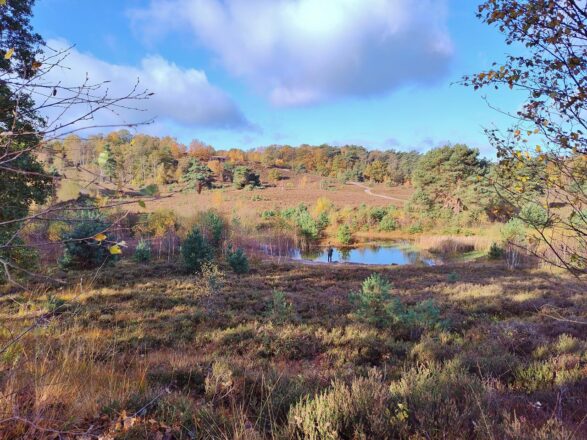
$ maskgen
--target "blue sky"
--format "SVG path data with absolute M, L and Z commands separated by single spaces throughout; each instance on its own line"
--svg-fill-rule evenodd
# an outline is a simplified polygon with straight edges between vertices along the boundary
M 76 44 L 68 62 L 68 80 L 75 81 L 88 73 L 90 78 L 113 80 L 113 91 L 124 91 L 139 76 L 142 84 L 157 94 L 144 105 L 146 113 L 122 115 L 126 122 L 156 115 L 156 123 L 139 131 L 160 135 L 171 135 L 186 143 L 195 137 L 220 148 L 248 148 L 272 144 L 360 144 L 370 148 L 418 149 L 422 151 L 447 142 L 465 142 L 492 156 L 482 127 L 507 126 L 508 118 L 489 108 L 481 93 L 454 83 L 464 74 L 488 69 L 493 61 L 501 61 L 510 50 L 499 33 L 475 18 L 476 1 L 464 0 L 104 0 L 97 2 L 74 0 L 37 0 L 33 26 L 54 47 Z M 490 96 L 491 103 L 511 112 L 521 104 L 521 97 L 511 93 Z

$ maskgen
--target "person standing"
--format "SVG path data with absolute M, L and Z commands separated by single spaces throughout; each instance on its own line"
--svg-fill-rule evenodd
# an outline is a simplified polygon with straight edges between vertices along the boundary
M 333 254 L 333 250 L 332 246 L 329 245 L 328 249 L 327 250 L 328 262 L 331 263 L 332 261 Z

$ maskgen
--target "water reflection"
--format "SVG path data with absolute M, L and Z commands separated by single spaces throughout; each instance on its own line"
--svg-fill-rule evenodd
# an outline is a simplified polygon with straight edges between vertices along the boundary
M 396 243 L 377 244 L 368 244 L 352 248 L 344 247 L 338 248 L 334 247 L 333 262 L 352 263 L 376 265 L 398 265 L 417 264 L 434 265 L 435 261 L 431 256 L 423 254 L 406 243 Z M 269 255 L 278 256 L 291 258 L 296 260 L 300 260 L 326 263 L 328 260 L 327 251 L 327 247 L 318 247 L 314 246 L 303 249 L 287 246 L 278 249 L 274 246 L 263 245 L 262 250 Z

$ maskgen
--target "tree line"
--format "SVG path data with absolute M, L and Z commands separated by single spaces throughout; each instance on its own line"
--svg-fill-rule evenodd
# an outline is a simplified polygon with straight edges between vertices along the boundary
M 187 146 L 168 136 L 160 137 L 139 134 L 133 135 L 127 130 L 118 130 L 105 135 L 94 135 L 84 139 L 74 134 L 52 142 L 41 156 L 51 173 L 62 174 L 72 167 L 91 170 L 99 173 L 101 177 L 120 184 L 141 186 L 152 183 L 161 185 L 180 182 L 189 174 L 205 174 L 224 181 L 232 181 L 236 165 L 257 165 L 268 168 L 285 168 L 300 173 L 308 172 L 345 181 L 369 181 L 394 185 L 409 184 L 416 164 L 421 155 L 415 151 L 406 152 L 391 150 L 387 151 L 369 150 L 361 146 L 351 145 L 341 147 L 326 145 L 315 146 L 305 145 L 294 147 L 287 145 L 274 145 L 245 151 L 240 149 L 219 150 L 199 140 L 194 140 Z M 279 173 L 273 173 L 273 180 L 279 180 Z M 207 177 L 194 180 L 208 181 Z

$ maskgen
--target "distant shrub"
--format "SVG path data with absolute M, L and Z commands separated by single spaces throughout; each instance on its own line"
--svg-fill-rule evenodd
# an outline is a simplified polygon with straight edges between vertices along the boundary
M 342 225 L 338 230 L 337 234 L 337 238 L 340 243 L 344 245 L 349 245 L 352 241 L 352 233 L 348 225 Z
M 233 271 L 237 274 L 245 274 L 249 272 L 249 264 L 247 256 L 244 251 L 240 248 L 236 249 L 236 251 L 232 251 L 232 246 L 229 246 L 227 250 L 226 260 Z
M 244 166 L 237 166 L 234 171 L 233 176 L 233 186 L 238 189 L 242 189 L 248 186 L 253 187 L 260 186 L 260 178 L 258 174 L 257 174 L 249 168 Z
M 269 317 L 271 321 L 278 324 L 282 324 L 286 322 L 291 320 L 294 316 L 294 309 L 292 304 L 287 299 L 283 291 L 274 290 L 273 295 L 269 310 Z
M 488 251 L 487 255 L 489 259 L 494 260 L 498 260 L 502 258 L 504 254 L 504 251 L 496 242 L 492 243 Z
M 71 227 L 68 223 L 61 221 L 54 221 L 49 224 L 47 231 L 47 236 L 48 240 L 52 242 L 56 242 L 60 241 L 65 234 L 71 231 Z
M 266 211 L 262 211 L 260 215 L 262 219 L 266 220 L 269 219 L 277 217 L 280 214 L 275 210 L 264 210 Z
M 203 263 L 212 260 L 212 249 L 200 232 L 198 228 L 193 228 L 182 244 L 181 251 L 182 256 L 185 267 L 191 272 L 196 272 L 200 270 Z
M 544 228 L 550 225 L 550 219 L 547 210 L 537 203 L 536 202 L 532 202 L 525 205 L 521 210 L 519 214 L 519 218 L 525 223 L 535 228 Z
M 226 235 L 227 227 L 225 220 L 223 219 L 221 215 L 213 210 L 209 210 L 199 214 L 196 221 L 201 232 L 205 235 L 209 242 L 213 247 L 218 249 L 222 243 L 223 240 Z
M 315 240 L 319 237 L 323 230 L 328 225 L 323 216 L 317 220 L 315 220 L 310 213 L 306 205 L 301 204 L 296 207 L 288 208 L 281 211 L 281 217 L 294 223 L 297 228 L 298 233 L 307 240 Z
M 313 211 L 316 215 L 319 215 L 323 213 L 327 213 L 333 209 L 333 202 L 329 199 L 325 197 L 319 197 L 316 201 Z
M 150 262 L 152 255 L 151 250 L 151 246 L 149 242 L 145 240 L 141 240 L 137 245 L 134 253 L 133 258 L 136 262 L 143 263 Z
M 224 286 L 226 281 L 224 272 L 215 264 L 211 262 L 205 262 L 201 264 L 200 273 L 200 277 L 194 280 L 195 292 L 197 296 L 207 296 L 216 294 Z
M 452 272 L 447 275 L 447 281 L 450 283 L 455 283 L 459 280 L 459 276 L 458 273 L 454 272 Z
M 81 222 L 70 232 L 65 233 L 62 238 L 65 247 L 63 256 L 60 260 L 60 266 L 64 269 L 72 269 L 77 270 L 92 269 L 102 266 L 106 261 L 111 262 L 116 262 L 119 256 L 110 254 L 109 247 L 105 241 L 96 239 L 97 235 L 107 230 L 108 225 L 101 221 L 86 220 Z
M 411 224 L 408 229 L 408 233 L 411 234 L 415 234 L 422 233 L 423 231 L 423 227 L 421 223 L 420 222 L 416 222 L 416 223 Z
M 279 170 L 274 168 L 269 171 L 268 177 L 270 181 L 276 183 L 280 181 L 281 179 L 281 174 Z
M 318 216 L 316 223 L 319 231 L 322 231 L 326 229 L 330 223 L 330 221 L 327 213 L 325 212 L 321 212 Z
M 388 216 L 388 209 L 384 207 L 371 207 L 369 211 L 369 216 L 373 221 L 378 223 L 382 221 L 384 217 Z
M 521 262 L 521 257 L 522 257 L 520 248 L 524 248 L 526 244 L 527 232 L 526 226 L 522 220 L 515 218 L 508 221 L 501 229 L 502 238 L 506 244 L 505 255 L 506 265 L 511 269 L 515 269 L 519 267 Z
M 379 230 L 385 232 L 390 232 L 395 230 L 398 228 L 398 224 L 396 219 L 392 216 L 388 214 L 387 213 L 380 221 L 379 226 Z
M 146 196 L 151 197 L 156 195 L 159 194 L 159 189 L 158 185 L 154 184 L 150 184 L 140 189 L 139 191 L 142 196 Z

